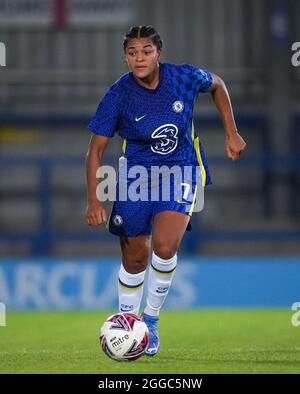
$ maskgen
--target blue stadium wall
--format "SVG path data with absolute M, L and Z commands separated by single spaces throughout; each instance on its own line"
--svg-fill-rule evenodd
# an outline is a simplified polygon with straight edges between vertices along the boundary
M 294 302 L 300 301 L 300 257 L 270 258 L 234 258 L 180 258 L 173 285 L 165 305 L 165 309 L 178 309 L 208 307 L 286 307 L 290 308 Z M 7 311 L 18 310 L 68 310 L 85 309 L 89 310 L 102 309 L 117 309 L 117 277 L 119 266 L 119 261 L 115 259 L 42 259 L 35 260 L 15 259 L 13 260 L 0 260 L 0 301 L 6 304 Z

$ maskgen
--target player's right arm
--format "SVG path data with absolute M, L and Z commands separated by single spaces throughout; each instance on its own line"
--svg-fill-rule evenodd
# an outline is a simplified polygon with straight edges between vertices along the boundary
M 93 134 L 91 138 L 88 150 L 86 157 L 86 168 L 87 190 L 87 197 L 86 220 L 87 224 L 96 226 L 101 224 L 107 221 L 107 215 L 106 211 L 98 199 L 96 194 L 97 188 L 99 184 L 99 180 L 96 176 L 97 170 L 101 166 L 103 154 L 108 143 L 111 138 L 100 135 Z

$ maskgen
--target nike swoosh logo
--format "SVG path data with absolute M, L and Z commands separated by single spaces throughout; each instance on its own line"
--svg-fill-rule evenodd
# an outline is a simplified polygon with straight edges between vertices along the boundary
M 138 122 L 143 119 L 146 115 L 143 116 L 134 118 L 136 119 L 134 120 L 137 122 Z

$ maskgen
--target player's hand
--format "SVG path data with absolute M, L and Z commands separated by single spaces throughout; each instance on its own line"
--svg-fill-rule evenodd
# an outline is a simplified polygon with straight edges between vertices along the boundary
M 239 159 L 242 153 L 245 149 L 246 148 L 246 144 L 242 137 L 236 132 L 237 133 L 231 134 L 232 135 L 226 137 L 225 148 L 228 159 L 235 160 Z
M 86 211 L 86 220 L 87 224 L 91 226 L 95 226 L 100 225 L 107 221 L 107 215 L 106 211 L 98 200 L 94 200 L 96 201 L 88 202 L 88 203 Z

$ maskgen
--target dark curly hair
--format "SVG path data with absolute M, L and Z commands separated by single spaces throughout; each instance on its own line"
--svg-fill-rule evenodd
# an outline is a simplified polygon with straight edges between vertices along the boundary
M 157 50 L 163 49 L 162 48 L 162 40 L 159 34 L 155 29 L 153 26 L 149 25 L 147 26 L 131 26 L 124 36 L 123 45 L 124 51 L 126 51 L 127 45 L 129 40 L 135 38 L 144 38 L 148 37 L 152 39 L 153 43 L 157 48 Z

